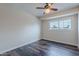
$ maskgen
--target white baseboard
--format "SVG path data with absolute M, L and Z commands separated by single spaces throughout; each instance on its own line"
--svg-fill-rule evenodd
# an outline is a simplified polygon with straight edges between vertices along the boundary
M 32 43 L 36 41 L 33 41 L 29 43 L 25 43 L 17 46 L 4 51 L 0 52 L 0 54 L 2 54 L 9 51 L 16 49 L 21 47 Z
M 49 41 L 59 42 L 60 43 L 67 44 L 75 46 L 79 46 L 75 44 L 70 44 L 65 42 L 61 42 L 53 40 L 51 40 L 49 39 Z M 44 40 L 48 40 L 48 39 L 44 39 Z

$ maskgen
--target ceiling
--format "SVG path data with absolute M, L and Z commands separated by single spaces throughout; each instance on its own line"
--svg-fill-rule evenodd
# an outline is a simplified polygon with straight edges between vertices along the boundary
M 44 14 L 43 15 L 44 10 L 38 9 L 35 8 L 39 6 L 44 6 L 46 4 L 42 3 L 27 3 L 25 4 L 14 4 L 14 6 L 16 6 L 18 8 L 25 10 L 25 11 L 30 13 L 36 16 L 43 16 Z M 53 7 L 58 8 L 58 11 L 57 12 L 60 11 L 64 10 L 75 7 L 79 5 L 79 3 L 55 3 Z M 53 12 L 55 11 L 51 12 L 51 13 L 55 13 Z M 54 12 L 56 13 L 56 11 Z
M 45 5 L 44 3 L 13 3 L 15 4 L 11 3 L 13 4 L 7 4 L 13 6 L 19 9 L 21 9 L 32 14 L 36 16 L 43 16 L 44 14 L 43 15 L 44 10 L 38 9 L 35 8 L 37 7 L 41 7 Z M 71 8 L 78 6 L 79 6 L 79 3 L 54 3 L 54 6 L 51 6 L 57 8 L 59 10 L 57 12 Z M 53 11 L 50 13 L 54 14 L 52 13 L 56 13 L 56 10 L 55 12 Z

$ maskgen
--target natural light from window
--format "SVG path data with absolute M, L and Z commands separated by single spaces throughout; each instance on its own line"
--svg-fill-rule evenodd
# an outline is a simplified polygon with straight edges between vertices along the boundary
M 49 21 L 49 28 L 50 30 L 57 29 L 69 29 L 70 31 L 71 27 L 71 19 L 66 19 L 68 20 L 59 20 Z

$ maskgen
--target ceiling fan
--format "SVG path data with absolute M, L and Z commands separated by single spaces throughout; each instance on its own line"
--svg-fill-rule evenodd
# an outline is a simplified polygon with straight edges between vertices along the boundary
M 36 9 L 45 9 L 44 14 L 47 14 L 51 12 L 52 11 L 57 11 L 59 9 L 55 8 L 52 7 L 53 3 L 45 3 L 45 6 L 43 7 L 36 7 Z

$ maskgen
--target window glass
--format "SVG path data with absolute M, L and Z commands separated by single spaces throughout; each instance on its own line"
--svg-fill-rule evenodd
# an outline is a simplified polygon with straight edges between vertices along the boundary
M 61 20 L 53 21 L 49 22 L 49 29 L 71 29 L 71 20 L 70 19 L 68 20 Z
M 50 28 L 51 29 L 58 29 L 58 21 L 57 21 L 50 22 L 50 26 L 49 24 Z
M 63 21 L 59 21 L 59 28 L 62 29 L 63 29 Z
M 71 29 L 71 20 L 64 20 L 63 23 L 64 28 L 67 29 Z

